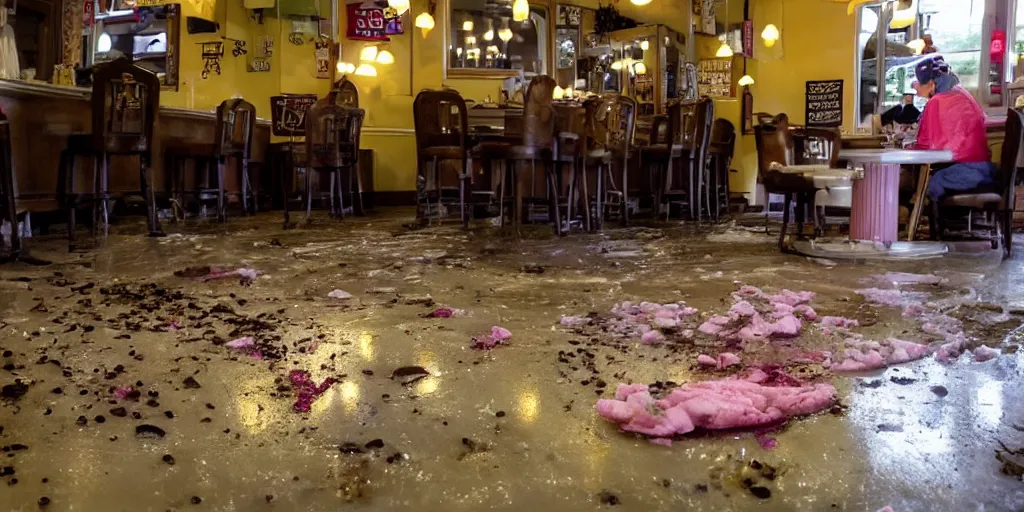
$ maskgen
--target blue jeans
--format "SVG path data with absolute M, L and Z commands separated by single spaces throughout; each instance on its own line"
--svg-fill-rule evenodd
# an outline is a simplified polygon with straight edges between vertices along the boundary
M 936 201 L 944 196 L 957 192 L 973 190 L 981 187 L 998 185 L 997 169 L 991 162 L 977 162 L 975 163 L 957 163 L 935 172 L 929 182 L 927 193 L 931 200 Z

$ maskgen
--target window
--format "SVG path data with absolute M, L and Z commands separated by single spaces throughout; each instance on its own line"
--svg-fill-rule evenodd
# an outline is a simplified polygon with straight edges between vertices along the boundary
M 483 3 L 472 0 L 449 0 L 449 25 L 447 35 L 447 60 L 448 76 L 513 76 L 522 73 L 527 77 L 547 73 L 549 50 L 551 46 L 552 31 L 546 6 L 530 5 L 528 17 L 525 21 L 517 22 L 512 19 L 512 0 L 502 0 Z
M 914 44 L 929 36 L 936 51 L 941 54 L 959 78 L 962 86 L 973 94 L 982 106 L 994 110 L 1004 109 L 1006 104 L 1005 85 L 1012 80 L 1017 53 L 1014 48 L 1024 45 L 1024 0 L 918 0 L 916 20 L 911 26 L 900 29 L 889 28 L 893 9 L 898 8 L 895 2 L 880 2 L 863 5 L 859 7 L 856 66 L 857 86 L 855 93 L 860 127 L 869 126 L 870 116 L 898 104 L 904 94 L 913 93 L 914 67 L 923 58 Z M 885 38 L 880 48 L 876 35 L 881 30 Z M 919 98 L 914 102 L 921 106 L 926 100 Z M 1018 1 L 1023 7 L 1017 10 Z

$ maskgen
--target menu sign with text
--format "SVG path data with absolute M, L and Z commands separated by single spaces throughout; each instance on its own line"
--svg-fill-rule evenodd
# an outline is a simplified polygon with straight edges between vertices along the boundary
M 837 127 L 843 124 L 843 80 L 827 80 L 825 81 L 806 81 L 806 127 Z

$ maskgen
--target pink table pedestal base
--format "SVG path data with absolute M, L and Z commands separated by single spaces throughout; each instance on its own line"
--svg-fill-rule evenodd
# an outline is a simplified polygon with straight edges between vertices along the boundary
M 898 200 L 900 164 L 864 163 L 864 178 L 854 182 L 850 226 L 850 239 L 885 243 L 890 244 L 898 239 L 898 217 L 899 207 Z

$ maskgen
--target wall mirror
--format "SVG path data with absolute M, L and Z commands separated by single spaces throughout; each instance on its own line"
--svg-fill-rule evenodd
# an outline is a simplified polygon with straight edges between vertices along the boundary
M 449 0 L 446 5 L 448 10 L 445 43 L 447 50 L 446 77 L 485 77 L 504 78 L 521 75 L 526 79 L 548 73 L 552 61 L 553 27 L 552 18 L 549 6 L 545 4 L 530 4 L 526 20 L 519 22 L 513 20 L 513 0 Z
M 157 74 L 164 89 L 178 90 L 178 82 L 180 27 L 180 4 L 170 4 L 136 9 L 114 10 L 96 14 L 96 23 L 83 28 L 82 61 L 84 67 L 91 67 L 125 56 L 135 63 Z

